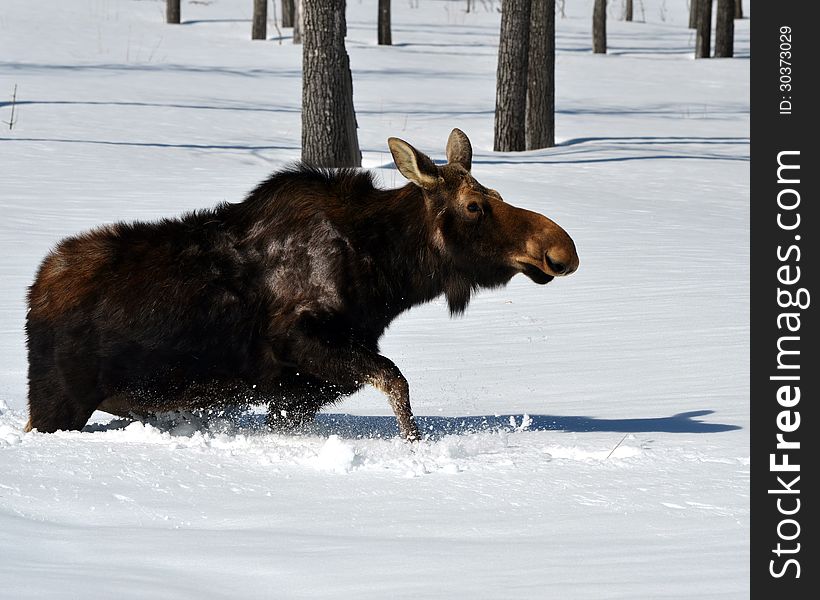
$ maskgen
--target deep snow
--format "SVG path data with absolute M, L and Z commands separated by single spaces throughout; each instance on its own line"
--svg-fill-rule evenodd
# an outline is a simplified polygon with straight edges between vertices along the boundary
M 463 318 L 450 320 L 443 300 L 414 309 L 393 323 L 381 346 L 410 380 L 413 407 L 430 439 L 412 447 L 399 441 L 388 404 L 378 392 L 367 390 L 329 410 L 299 435 L 272 435 L 259 428 L 259 414 L 128 424 L 99 412 L 84 433 L 22 434 L 26 416 L 25 293 L 40 260 L 58 239 L 103 222 L 164 217 L 225 200 L 237 201 L 272 170 L 299 158 L 300 50 L 287 39 L 250 42 L 249 0 L 183 2 L 183 26 L 163 25 L 164 3 L 154 0 L 4 1 L 0 18 L 0 120 L 9 120 L 12 87 L 18 85 L 17 123 L 0 138 L 0 598 L 127 598 L 743 598 L 749 594 L 749 20 L 735 22 L 737 59 L 694 61 L 685 0 L 640 1 L 647 22 L 621 23 L 619 3 L 610 3 L 609 56 L 590 54 L 590 1 L 567 1 L 567 18 L 558 18 L 557 148 L 520 154 L 491 152 L 499 16 L 489 0 L 467 15 L 462 1 L 393 1 L 394 47 L 375 46 L 375 1 L 349 0 L 348 39 L 363 160 L 389 187 L 404 183 L 391 164 L 385 138 L 399 135 L 440 161 L 449 129 L 460 126 L 471 138 L 476 152 L 473 174 L 515 204 L 543 212 L 569 230 L 578 247 L 582 267 L 571 277 L 541 288 L 518 276 L 505 289 L 478 295 Z

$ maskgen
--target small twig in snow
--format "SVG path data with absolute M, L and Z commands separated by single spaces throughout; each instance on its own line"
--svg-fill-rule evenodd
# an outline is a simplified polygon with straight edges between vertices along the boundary
M 278 44 L 282 46 L 282 32 L 279 26 L 278 18 L 277 14 L 276 1 L 274 0 L 272 4 L 273 8 L 273 22 L 277 32 L 278 36 Z
M 148 58 L 148 62 L 149 64 L 152 60 L 157 50 L 158 50 L 164 39 L 163 36 L 160 36 L 157 41 L 150 53 Z
M 625 434 L 612 450 L 610 452 L 607 456 L 605 460 L 609 459 L 610 457 L 614 452 L 622 443 L 626 438 L 628 434 L 629 433 Z
M 11 103 L 11 115 L 9 121 L 2 121 L 9 125 L 9 130 L 12 130 L 14 125 L 16 122 L 15 118 L 16 100 L 17 84 L 15 84 L 13 89 L 13 93 Z

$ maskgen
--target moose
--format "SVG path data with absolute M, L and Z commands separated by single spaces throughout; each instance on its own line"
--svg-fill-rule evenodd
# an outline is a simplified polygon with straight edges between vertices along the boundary
M 500 287 L 520 272 L 539 285 L 574 272 L 580 264 L 573 240 L 561 227 L 543 215 L 507 204 L 497 191 L 484 187 L 471 175 L 472 147 L 465 133 L 454 128 L 446 145 L 447 164 L 441 166 L 406 142 L 393 136 L 387 141 L 397 169 L 410 182 L 398 189 L 379 189 L 369 171 L 320 169 L 300 164 L 274 174 L 239 201 L 157 222 L 117 223 L 64 239 L 46 256 L 29 291 L 26 328 L 29 364 L 29 420 L 25 430 L 83 429 L 95 409 L 126 417 L 184 410 L 205 410 L 239 405 L 268 404 L 267 425 L 280 431 L 309 421 L 323 407 L 370 385 L 387 395 L 403 439 L 421 439 L 411 411 L 408 382 L 393 362 L 379 352 L 379 340 L 392 320 L 411 307 L 444 295 L 452 315 L 463 313 L 477 289 Z

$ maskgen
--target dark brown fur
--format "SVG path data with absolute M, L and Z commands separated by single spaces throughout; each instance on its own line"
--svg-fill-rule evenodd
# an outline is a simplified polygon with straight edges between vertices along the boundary
M 390 140 L 400 170 L 414 182 L 395 190 L 378 190 L 367 172 L 326 171 L 300 167 L 275 174 L 249 194 L 244 201 L 153 223 L 116 224 L 64 240 L 46 257 L 30 290 L 28 321 L 30 427 L 44 432 L 82 428 L 95 408 L 123 414 L 268 402 L 271 424 L 293 425 L 311 417 L 322 407 L 370 383 L 388 395 L 404 436 L 416 440 L 407 382 L 392 362 L 378 353 L 378 341 L 390 322 L 407 308 L 445 294 L 453 313 L 463 312 L 476 288 L 500 286 L 520 271 L 540 283 L 573 271 L 579 262 L 571 239 L 546 217 L 505 204 L 497 193 L 482 187 L 470 176 L 469 143 L 456 129 L 447 148 L 451 163 L 441 168 L 404 142 Z

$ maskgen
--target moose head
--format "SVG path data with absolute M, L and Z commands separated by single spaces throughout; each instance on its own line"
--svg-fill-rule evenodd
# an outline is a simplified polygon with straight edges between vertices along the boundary
M 560 276 L 567 276 L 578 269 L 579 260 L 573 240 L 559 225 L 541 214 L 507 204 L 498 191 L 484 187 L 471 175 L 472 147 L 468 138 L 460 129 L 453 129 L 446 145 L 447 164 L 439 167 L 429 157 L 399 138 L 390 137 L 388 143 L 398 170 L 422 191 L 433 231 L 434 239 L 440 251 L 447 254 L 459 269 L 472 275 L 471 280 L 481 287 L 493 287 L 503 284 L 520 271 L 537 284 L 545 284 Z

